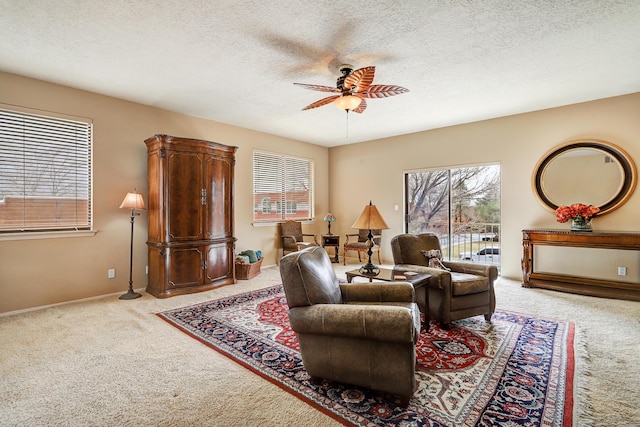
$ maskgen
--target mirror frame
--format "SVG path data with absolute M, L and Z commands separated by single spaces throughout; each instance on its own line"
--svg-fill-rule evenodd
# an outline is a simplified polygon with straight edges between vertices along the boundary
M 629 155 L 623 150 L 615 145 L 603 140 L 591 139 L 580 139 L 571 141 L 554 148 L 546 153 L 541 159 L 536 166 L 532 178 L 532 185 L 534 193 L 542 205 L 554 212 L 559 206 L 552 201 L 544 192 L 542 184 L 542 176 L 549 163 L 561 155 L 570 150 L 588 148 L 599 150 L 604 152 L 617 160 L 621 167 L 623 172 L 623 182 L 618 192 L 604 204 L 599 206 L 600 212 L 596 215 L 602 215 L 610 212 L 618 208 L 622 205 L 630 198 L 634 191 L 637 183 L 637 172 L 635 164 Z

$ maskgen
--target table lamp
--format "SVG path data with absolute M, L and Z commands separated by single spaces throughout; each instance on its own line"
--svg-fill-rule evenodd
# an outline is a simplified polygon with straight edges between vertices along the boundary
M 328 222 L 328 235 L 332 235 L 331 230 L 331 222 L 335 221 L 336 219 L 336 217 L 330 212 L 328 213 L 327 213 L 323 219 L 323 220 Z
M 381 216 L 375 205 L 370 201 L 369 205 L 366 206 L 358 219 L 352 226 L 352 228 L 361 229 L 368 229 L 367 251 L 368 257 L 368 262 L 358 270 L 361 274 L 376 275 L 380 273 L 380 268 L 371 263 L 372 249 L 374 244 L 373 239 L 372 229 L 388 229 L 389 227 Z

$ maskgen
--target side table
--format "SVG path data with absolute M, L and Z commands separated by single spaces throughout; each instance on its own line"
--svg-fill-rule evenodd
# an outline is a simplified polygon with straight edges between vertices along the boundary
M 353 277 L 360 277 L 368 279 L 370 283 L 374 279 L 389 282 L 395 281 L 402 282 L 408 282 L 413 285 L 415 292 L 415 299 L 420 311 L 424 316 L 423 329 L 429 333 L 430 322 L 429 313 L 429 295 L 428 288 L 431 274 L 425 273 L 418 273 L 406 271 L 398 271 L 386 268 L 380 268 L 380 272 L 376 275 L 371 275 L 360 273 L 359 270 L 351 270 L 346 272 L 347 283 L 352 283 Z
M 339 242 L 340 238 L 339 235 L 328 234 L 326 235 L 322 235 L 322 248 L 329 246 L 330 247 L 334 247 L 335 254 L 332 262 L 339 263 L 339 255 L 338 255 L 340 243 Z

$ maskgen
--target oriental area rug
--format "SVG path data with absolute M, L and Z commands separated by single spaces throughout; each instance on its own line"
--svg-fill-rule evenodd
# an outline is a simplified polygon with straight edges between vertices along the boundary
M 454 322 L 449 330 L 444 330 L 433 324 L 428 333 L 422 330 L 417 347 L 417 388 L 407 408 L 400 407 L 396 396 L 348 385 L 324 381 L 318 385 L 312 383 L 302 363 L 295 333 L 290 329 L 284 292 L 281 285 L 159 313 L 157 315 L 179 329 L 234 360 L 344 424 L 352 426 L 382 425 L 387 426 L 568 426 L 572 425 L 574 358 L 573 343 L 575 326 L 571 323 L 497 310 L 490 325 L 480 316 Z

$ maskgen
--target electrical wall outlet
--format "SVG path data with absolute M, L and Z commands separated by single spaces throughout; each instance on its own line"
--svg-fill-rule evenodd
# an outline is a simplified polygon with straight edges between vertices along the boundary
M 148 274 L 149 269 L 147 264 L 145 271 L 145 274 Z
M 626 276 L 626 267 L 620 266 L 618 268 L 618 275 L 621 276 Z
M 116 273 L 115 269 L 108 269 L 108 278 L 111 279 L 115 278 L 116 274 Z

